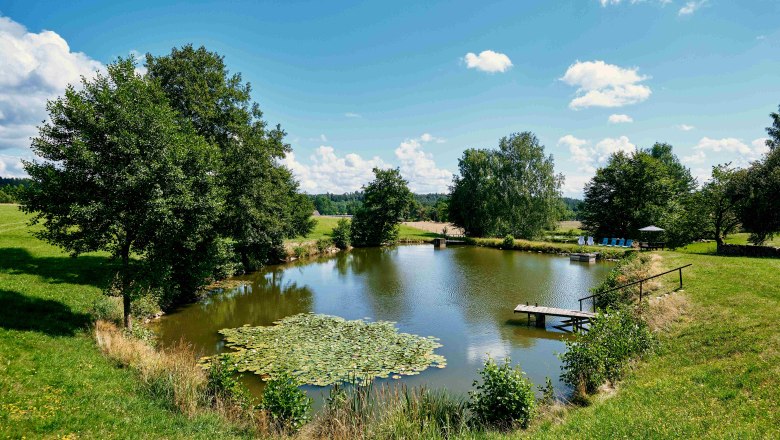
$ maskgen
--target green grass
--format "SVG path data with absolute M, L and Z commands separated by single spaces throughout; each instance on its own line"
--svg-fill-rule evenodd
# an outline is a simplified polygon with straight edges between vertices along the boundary
M 659 353 L 639 365 L 620 386 L 616 396 L 599 399 L 591 406 L 573 411 L 559 424 L 548 422 L 527 433 L 517 433 L 514 437 L 550 438 L 780 438 L 780 334 L 778 330 L 780 307 L 780 260 L 684 254 L 667 251 L 661 253 L 665 267 L 674 267 L 689 263 L 694 265 L 685 271 L 685 290 L 692 306 L 684 322 L 676 325 L 671 332 L 662 336 Z
M 685 247 L 678 250 L 679 252 L 686 253 L 715 255 L 717 246 L 713 240 L 709 242 L 693 243 Z M 749 233 L 738 233 L 730 235 L 726 238 L 725 242 L 729 244 L 736 244 L 743 245 L 748 244 Z M 780 235 L 776 235 L 772 240 L 768 240 L 764 245 L 769 246 L 780 247 Z
M 39 438 L 75 435 L 81 438 L 234 438 L 230 428 L 214 416 L 199 416 L 191 420 L 166 408 L 166 403 L 143 393 L 133 371 L 118 368 L 101 354 L 91 337 L 88 312 L 93 301 L 100 296 L 107 275 L 105 255 L 96 254 L 86 255 L 76 259 L 32 237 L 24 216 L 14 205 L 1 205 L 0 210 L 0 438 Z
M 543 421 L 525 432 L 483 435 L 490 438 L 780 438 L 780 334 L 778 328 L 780 309 L 780 260 L 714 256 L 695 245 L 680 252 L 661 251 L 666 268 L 693 263 L 685 273 L 685 293 L 692 305 L 683 322 L 676 324 L 669 333 L 661 335 L 659 353 L 638 364 L 610 397 L 597 397 L 591 406 L 572 410 L 559 422 Z M 15 206 L 4 205 L 0 207 L 0 438 L 54 438 L 73 434 L 83 438 L 230 438 L 238 435 L 215 416 L 203 415 L 190 420 L 143 390 L 133 371 L 116 367 L 99 352 L 88 331 L 90 305 L 99 297 L 107 275 L 107 258 L 99 253 L 74 258 L 32 237 L 23 216 Z M 320 218 L 319 234 L 327 234 L 332 227 L 328 218 Z M 427 232 L 407 231 L 407 236 L 427 238 Z M 738 233 L 730 241 L 744 239 Z M 531 242 L 535 247 L 550 245 Z

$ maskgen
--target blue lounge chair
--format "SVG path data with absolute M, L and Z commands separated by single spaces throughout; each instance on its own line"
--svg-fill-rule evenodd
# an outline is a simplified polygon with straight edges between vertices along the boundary
M 634 240 L 632 239 L 630 239 L 626 242 L 624 247 L 629 248 L 633 247 L 633 244 Z
M 625 239 L 621 238 L 618 243 L 617 246 L 618 247 L 624 247 L 625 241 Z
M 612 247 L 616 246 L 618 238 L 612 238 L 610 244 L 606 246 L 611 247 Z
M 603 237 L 603 241 L 600 244 L 600 246 L 607 246 L 608 240 L 609 239 L 605 237 L 604 239 Z
M 579 246 L 583 246 L 585 243 L 585 237 L 583 236 L 578 236 L 577 242 Z
M 594 244 L 594 238 L 592 236 L 588 236 L 586 244 L 589 246 L 593 246 Z

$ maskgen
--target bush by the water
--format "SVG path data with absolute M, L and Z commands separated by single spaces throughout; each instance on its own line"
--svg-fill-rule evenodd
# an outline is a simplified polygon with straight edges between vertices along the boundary
M 343 218 L 338 221 L 336 226 L 332 231 L 332 239 L 335 246 L 342 250 L 348 249 L 351 244 L 351 222 L 348 220 Z
M 605 310 L 610 307 L 619 307 L 637 302 L 639 295 L 639 284 L 609 292 L 607 291 L 616 287 L 634 282 L 652 275 L 652 254 L 631 252 L 619 261 L 618 265 L 611 270 L 604 282 L 591 290 L 591 294 L 598 295 L 594 298 L 596 309 Z M 645 282 L 642 286 L 646 294 L 655 287 L 654 282 Z
M 578 333 L 573 341 L 566 341 L 567 351 L 559 357 L 563 362 L 561 380 L 575 388 L 578 395 L 583 396 L 596 392 L 601 385 L 607 382 L 614 383 L 622 377 L 630 360 L 647 352 L 653 347 L 653 338 L 648 326 L 629 306 L 617 309 L 610 308 L 604 313 L 599 313 L 594 319 L 588 332 Z
M 533 385 L 519 367 L 511 367 L 509 359 L 505 359 L 504 363 L 499 365 L 490 357 L 480 372 L 482 383 L 474 381 L 475 390 L 469 393 L 470 399 L 468 406 L 473 413 L 474 421 L 477 425 L 488 428 L 509 429 L 518 426 L 526 428 L 532 419 L 536 409 L 535 395 Z
M 279 431 L 284 432 L 294 432 L 300 429 L 309 419 L 309 414 L 311 407 L 311 399 L 306 396 L 305 392 L 299 389 L 298 384 L 288 373 L 282 373 L 275 378 L 268 381 L 264 391 L 261 406 L 270 415 L 272 422 Z
M 506 235 L 503 240 L 502 244 L 505 249 L 512 249 L 514 245 L 515 240 L 513 236 L 511 235 Z

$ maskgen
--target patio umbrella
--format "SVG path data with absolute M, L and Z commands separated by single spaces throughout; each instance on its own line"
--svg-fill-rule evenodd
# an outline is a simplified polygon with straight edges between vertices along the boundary
M 644 227 L 639 229 L 639 231 L 644 232 L 662 232 L 665 230 L 663 229 L 653 225 L 649 225 L 651 226 Z

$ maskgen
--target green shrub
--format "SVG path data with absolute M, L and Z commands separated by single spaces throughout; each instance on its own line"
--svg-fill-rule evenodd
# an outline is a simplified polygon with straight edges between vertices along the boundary
M 303 258 L 309 255 L 309 250 L 304 246 L 295 246 L 293 250 L 294 256 L 297 258 Z
M 509 429 L 519 426 L 524 428 L 528 426 L 535 412 L 536 403 L 532 384 L 526 377 L 519 367 L 510 367 L 510 360 L 506 359 L 502 365 L 497 364 L 489 357 L 480 373 L 482 384 L 475 380 L 473 385 L 477 389 L 469 392 L 470 399 L 468 406 L 473 414 L 475 423 L 480 426 L 488 428 Z
M 311 399 L 300 389 L 294 379 L 289 374 L 285 373 L 267 382 L 263 395 L 261 407 L 268 412 L 272 422 L 279 431 L 284 432 L 296 432 L 309 418 L 309 413 L 311 406 Z
M 538 388 L 542 396 L 539 400 L 540 405 L 552 405 L 555 401 L 555 397 L 554 388 L 551 380 L 549 377 L 545 377 L 545 386 L 539 386 Z
M 408 420 L 413 420 L 420 426 L 427 426 L 431 428 L 444 438 L 449 438 L 467 429 L 468 413 L 467 402 L 463 399 L 451 396 L 446 390 L 435 390 L 421 389 L 416 396 L 407 396 L 405 402 L 404 413 Z
M 567 352 L 559 356 L 563 362 L 561 379 L 573 387 L 580 396 L 593 393 L 605 382 L 614 383 L 622 377 L 631 358 L 642 355 L 652 349 L 653 345 L 652 335 L 646 323 L 634 314 L 629 307 L 618 309 L 609 308 L 605 314 L 598 314 L 592 322 L 590 330 L 584 333 L 578 333 L 573 341 L 566 341 Z
M 143 319 L 151 318 L 160 313 L 161 309 L 159 303 L 159 297 L 153 293 L 147 293 L 139 296 L 133 299 L 131 305 L 131 312 L 134 318 Z
M 512 249 L 514 245 L 515 240 L 513 236 L 508 234 L 503 238 L 502 245 L 505 249 Z
M 322 238 L 317 240 L 316 245 L 318 252 L 318 253 L 322 254 L 326 252 L 333 244 L 333 240 L 326 238 Z
M 228 401 L 239 404 L 244 407 L 248 407 L 251 400 L 247 390 L 236 378 L 237 370 L 224 358 L 215 358 L 208 368 L 206 386 L 204 395 L 208 401 L 207 404 L 212 405 L 218 401 Z
M 94 299 L 90 307 L 89 313 L 93 321 L 101 320 L 119 324 L 123 321 L 123 314 L 118 297 L 114 297 L 102 295 Z
M 338 221 L 336 226 L 332 231 L 332 240 L 335 246 L 343 250 L 348 249 L 351 244 L 351 222 L 348 220 L 343 218 Z

